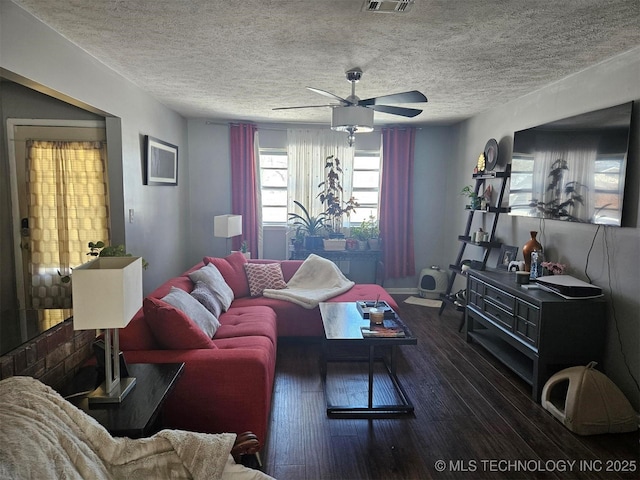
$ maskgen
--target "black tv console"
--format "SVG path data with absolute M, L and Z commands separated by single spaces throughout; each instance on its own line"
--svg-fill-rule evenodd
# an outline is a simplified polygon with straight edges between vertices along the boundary
M 602 362 L 606 329 L 606 303 L 603 298 L 591 299 L 569 300 L 555 294 L 541 290 L 526 290 L 515 283 L 515 273 L 499 271 L 480 271 L 470 270 L 467 279 L 467 303 L 465 311 L 465 320 L 467 341 L 477 342 L 532 386 L 532 398 L 539 402 L 543 386 L 554 373 L 570 366 L 586 365 L 591 361 Z

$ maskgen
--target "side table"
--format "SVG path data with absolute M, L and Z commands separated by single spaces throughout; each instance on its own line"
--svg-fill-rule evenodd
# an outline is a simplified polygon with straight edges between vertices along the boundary
M 93 405 L 89 407 L 86 394 L 95 388 L 97 377 L 96 367 L 85 367 L 81 369 L 73 380 L 60 391 L 67 400 L 95 419 L 109 431 L 113 436 L 120 437 L 138 438 L 147 437 L 155 433 L 162 428 L 160 412 L 163 404 L 169 394 L 175 386 L 184 369 L 184 363 L 173 363 L 169 364 L 128 364 L 129 374 L 137 379 L 135 386 L 120 404 Z

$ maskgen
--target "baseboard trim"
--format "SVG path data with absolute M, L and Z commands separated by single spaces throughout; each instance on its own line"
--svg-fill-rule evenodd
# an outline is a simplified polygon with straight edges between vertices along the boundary
M 418 294 L 418 289 L 416 288 L 387 288 L 389 289 L 384 289 L 390 294 L 402 294 L 413 295 Z

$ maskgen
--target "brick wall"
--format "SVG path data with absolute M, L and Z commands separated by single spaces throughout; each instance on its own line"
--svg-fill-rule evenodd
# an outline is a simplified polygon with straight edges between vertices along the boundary
M 39 336 L 5 355 L 0 357 L 0 379 L 18 375 L 31 376 L 56 389 L 61 387 L 70 380 L 89 357 L 93 355 L 91 344 L 95 337 L 95 330 L 73 331 L 72 319 L 68 319 L 45 332 Z

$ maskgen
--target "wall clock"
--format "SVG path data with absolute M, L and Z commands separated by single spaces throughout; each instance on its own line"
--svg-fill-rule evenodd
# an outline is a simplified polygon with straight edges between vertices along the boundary
M 484 154 L 486 162 L 486 170 L 490 171 L 494 169 L 497 164 L 498 160 L 498 142 L 494 139 L 490 139 L 487 143 L 484 150 Z

